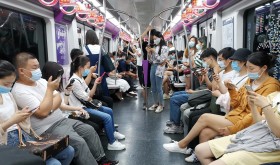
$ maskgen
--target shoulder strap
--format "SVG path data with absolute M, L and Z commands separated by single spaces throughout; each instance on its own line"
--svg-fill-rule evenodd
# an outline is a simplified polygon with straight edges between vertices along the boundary
M 87 44 L 85 47 L 89 55 L 93 55 L 92 54 Z
M 82 103 L 85 101 L 77 97 L 75 93 L 72 91 L 73 95 Z M 78 83 L 79 81 L 82 86 L 82 83 L 79 79 L 75 78 L 71 78 L 78 81 Z M 87 89 L 84 91 L 87 91 L 88 87 Z M 71 79 L 70 78 L 70 80 L 71 80 Z
M 237 85 L 242 82 L 246 77 L 247 79 L 247 76 L 243 77 L 236 85 Z

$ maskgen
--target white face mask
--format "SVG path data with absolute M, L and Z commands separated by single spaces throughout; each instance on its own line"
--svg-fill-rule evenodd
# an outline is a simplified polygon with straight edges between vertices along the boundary
M 154 44 L 157 45 L 160 43 L 160 38 L 158 38 L 154 40 Z

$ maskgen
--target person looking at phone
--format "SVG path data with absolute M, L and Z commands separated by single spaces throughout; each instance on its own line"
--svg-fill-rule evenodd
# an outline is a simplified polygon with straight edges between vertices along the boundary
M 239 101 L 237 106 L 229 112 L 226 116 L 222 116 L 213 114 L 206 113 L 201 116 L 185 138 L 178 142 L 167 144 L 164 146 L 168 151 L 173 152 L 186 153 L 187 148 L 189 144 L 195 137 L 199 136 L 200 143 L 205 142 L 219 135 L 221 136 L 225 136 L 237 133 L 237 132 L 246 128 L 253 124 L 253 120 L 250 107 L 247 98 L 247 91 L 244 85 L 233 97 L 236 97 Z M 247 84 L 252 85 L 254 92 L 260 95 L 265 96 L 269 95 L 269 94 L 280 90 L 280 84 L 277 80 L 273 78 L 268 75 L 268 69 L 272 66 L 272 62 L 271 58 L 266 54 L 261 52 L 257 52 L 250 55 L 246 64 L 248 75 L 251 74 L 251 76 L 248 76 L 250 80 L 247 81 Z M 262 112 L 260 108 L 257 108 L 258 112 Z M 205 133 L 208 136 L 200 136 Z
M 12 86 L 16 79 L 16 70 L 14 66 L 10 63 L 8 61 L 0 60 L 0 124 L 0 144 L 6 144 L 10 146 L 16 147 L 27 141 L 33 141 L 37 139 L 32 135 L 30 121 L 30 117 L 38 108 L 34 108 L 35 110 L 31 109 L 27 106 L 26 106 L 20 110 L 18 110 L 17 106 L 13 97 L 11 93 Z M 69 165 L 74 157 L 74 149 L 72 146 L 68 146 L 67 148 L 62 151 L 52 158 L 46 160 L 46 165 L 54 165 L 54 164 L 58 165 L 62 164 L 63 165 Z M 21 134 L 19 133 L 19 129 L 21 129 Z M 19 138 L 19 135 L 21 135 L 22 139 Z
M 31 120 L 31 124 L 34 130 L 38 135 L 42 136 L 50 134 L 61 136 L 69 135 L 69 144 L 75 148 L 75 155 L 72 163 L 90 165 L 104 164 L 109 162 L 117 164 L 115 163 L 117 162 L 108 160 L 105 155 L 103 148 L 98 135 L 92 127 L 79 121 L 66 118 L 65 119 L 59 107 L 61 106 L 61 99 L 60 95 L 56 90 L 59 86 L 59 79 L 53 80 L 51 76 L 47 81 L 41 78 L 42 74 L 40 69 L 38 60 L 32 55 L 29 53 L 23 52 L 16 55 L 14 60 L 18 75 L 18 79 L 14 85 L 12 93 L 19 108 L 27 106 L 31 109 L 39 107 L 32 115 L 30 119 Z
M 234 54 L 229 58 L 232 62 L 231 63 L 231 67 L 234 71 L 235 72 L 234 76 L 230 79 L 222 79 L 222 75 L 215 75 L 214 78 L 215 82 L 218 84 L 219 90 L 218 92 L 214 90 L 213 95 L 217 97 L 218 97 L 217 102 L 217 104 L 221 105 L 221 109 L 225 112 L 227 113 L 231 110 L 229 109 L 233 109 L 238 105 L 239 100 L 235 97 L 234 98 L 234 93 L 238 92 L 241 87 L 246 83 L 248 79 L 247 72 L 246 64 L 248 56 L 252 53 L 251 51 L 245 48 L 241 48 L 236 50 Z
M 103 122 L 101 118 L 93 115 L 89 115 L 88 112 L 83 109 L 83 107 L 75 106 L 69 106 L 69 97 L 72 90 L 73 82 L 74 84 L 75 79 L 72 79 L 67 85 L 64 90 L 62 79 L 63 78 L 60 78 L 61 80 L 59 84 L 59 88 L 55 90 L 61 93 L 62 103 L 60 107 L 60 108 L 63 112 L 63 116 L 66 118 L 75 119 L 83 122 L 90 125 L 98 132 L 103 128 Z M 47 80 L 51 77 L 56 78 L 57 77 L 57 73 L 61 71 L 61 70 L 64 71 L 62 66 L 55 62 L 47 62 L 42 69 L 42 78 L 46 80 Z M 63 71 L 62 74 L 64 73 Z
M 109 144 L 108 145 L 108 150 L 123 150 L 127 147 L 126 146 L 118 141 L 119 140 L 125 139 L 125 135 L 123 135 L 115 130 L 113 112 L 111 108 L 106 107 L 102 106 L 97 110 L 95 110 L 90 107 L 86 107 L 82 104 L 80 100 L 88 101 L 92 101 L 92 98 L 95 94 L 95 90 L 96 92 L 97 85 L 101 83 L 102 79 L 106 72 L 100 77 L 95 80 L 94 86 L 90 90 L 88 87 L 83 77 L 87 76 L 88 72 L 85 71 L 90 68 L 90 61 L 88 57 L 84 56 L 78 56 L 71 64 L 71 71 L 70 73 L 71 77 L 69 80 L 75 79 L 75 82 L 73 84 L 73 89 L 69 97 L 69 105 L 72 106 L 76 106 L 81 107 L 89 113 L 93 115 L 97 116 L 102 119 L 104 126 L 105 131 L 108 139 Z
M 250 107 L 253 120 L 253 125 L 235 134 L 215 139 L 201 144 L 196 147 L 195 151 L 199 160 L 201 164 L 205 164 L 218 165 L 225 164 L 229 165 L 234 164 L 244 165 L 251 164 L 259 164 L 266 165 L 263 163 L 268 163 L 267 165 L 279 164 L 280 160 L 279 153 L 280 155 L 280 149 L 279 145 L 280 141 L 280 123 L 279 108 L 280 94 L 279 90 L 265 97 L 254 92 L 247 92 L 248 97 L 247 99 Z

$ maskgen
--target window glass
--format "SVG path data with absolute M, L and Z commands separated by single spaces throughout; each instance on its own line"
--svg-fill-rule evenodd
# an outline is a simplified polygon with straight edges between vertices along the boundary
M 38 58 L 42 67 L 47 59 L 46 51 L 45 46 L 45 24 L 43 19 L 35 17 L 25 14 L 14 11 L 0 7 L 0 59 L 7 60 L 11 62 L 16 54 L 20 52 L 29 52 L 33 54 Z

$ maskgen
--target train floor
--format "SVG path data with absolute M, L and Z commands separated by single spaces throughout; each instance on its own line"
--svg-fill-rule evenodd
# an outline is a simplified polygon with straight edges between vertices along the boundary
M 165 100 L 165 106 L 164 111 L 158 114 L 153 111 L 146 111 L 142 110 L 143 98 L 140 92 L 143 90 L 139 89 L 138 92 L 138 98 L 133 98 L 127 97 L 122 101 L 116 101 L 114 104 L 114 115 L 115 121 L 119 126 L 118 131 L 126 135 L 126 139 L 121 141 L 122 143 L 126 145 L 126 150 L 122 151 L 108 151 L 106 145 L 107 147 L 107 141 L 105 136 L 101 137 L 102 142 L 105 150 L 106 155 L 111 159 L 119 160 L 121 165 L 182 165 L 187 164 L 192 165 L 196 165 L 199 163 L 188 163 L 184 161 L 186 155 L 178 153 L 170 153 L 163 148 L 163 144 L 171 141 L 172 140 L 179 140 L 183 138 L 183 134 L 175 134 L 169 135 L 162 133 L 165 126 L 165 122 L 169 119 L 169 100 Z M 149 92 L 149 103 L 152 104 L 151 92 Z

